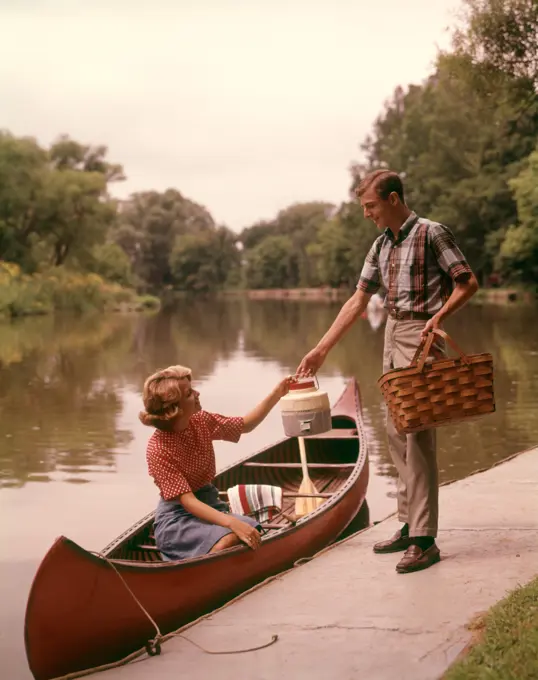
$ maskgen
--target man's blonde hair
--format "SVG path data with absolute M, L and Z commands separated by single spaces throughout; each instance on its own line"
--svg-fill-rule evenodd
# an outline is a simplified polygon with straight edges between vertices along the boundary
M 179 404 L 183 395 L 179 381 L 187 377 L 190 381 L 192 373 L 191 369 L 180 365 L 175 365 L 159 371 L 153 374 L 146 379 L 143 390 L 143 400 L 145 411 L 139 412 L 139 419 L 145 425 L 160 428 L 165 427 L 167 422 L 182 414 Z

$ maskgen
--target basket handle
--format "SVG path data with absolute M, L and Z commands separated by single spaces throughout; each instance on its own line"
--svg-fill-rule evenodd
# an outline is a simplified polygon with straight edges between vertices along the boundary
M 437 335 L 444 339 L 461 358 L 466 363 L 468 363 L 468 359 L 464 352 L 446 332 L 437 328 L 430 331 L 425 339 L 423 339 L 418 347 L 411 363 L 414 364 L 418 363 L 417 367 L 419 371 L 423 370 L 425 362 L 429 355 L 436 334 Z M 421 360 L 418 361 L 419 355 Z

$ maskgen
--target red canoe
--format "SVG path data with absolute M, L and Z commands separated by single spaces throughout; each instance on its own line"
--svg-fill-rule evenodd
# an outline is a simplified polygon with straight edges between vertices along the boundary
M 121 535 L 101 552 L 105 559 L 89 552 L 63 536 L 57 539 L 44 558 L 33 581 L 26 609 L 25 642 L 29 666 L 36 680 L 45 680 L 115 661 L 146 645 L 155 635 L 155 631 L 109 562 L 113 564 L 133 592 L 165 634 L 209 612 L 269 576 L 291 567 L 299 559 L 312 555 L 335 540 L 356 516 L 364 501 L 368 483 L 368 457 L 357 383 L 352 379 L 332 409 L 332 430 L 324 434 L 306 438 L 306 448 L 310 477 L 325 500 L 315 511 L 292 523 L 295 501 L 302 478 L 297 439 L 287 438 L 223 470 L 214 481 L 225 498 L 227 489 L 239 483 L 263 483 L 281 486 L 284 494 L 283 512 L 288 516 L 274 519 L 262 539 L 262 546 L 255 552 L 241 545 L 219 553 L 177 562 L 163 562 L 152 538 L 153 512 L 146 516 Z

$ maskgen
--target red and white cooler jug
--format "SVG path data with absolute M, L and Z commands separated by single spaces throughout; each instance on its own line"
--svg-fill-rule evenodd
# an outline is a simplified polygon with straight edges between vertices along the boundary
M 291 384 L 289 393 L 280 399 L 281 415 L 285 434 L 290 437 L 306 437 L 329 431 L 332 425 L 329 397 L 326 392 L 321 391 L 316 377 L 299 378 Z

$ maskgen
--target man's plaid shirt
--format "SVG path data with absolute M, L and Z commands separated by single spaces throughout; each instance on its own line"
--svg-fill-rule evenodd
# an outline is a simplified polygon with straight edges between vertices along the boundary
M 378 291 L 385 293 L 385 307 L 401 311 L 424 312 L 432 315 L 439 311 L 451 294 L 454 280 L 464 274 L 471 274 L 472 271 L 459 248 L 451 231 L 443 225 L 419 217 L 412 212 L 401 228 L 396 241 L 391 230 L 387 228 L 375 241 L 366 258 L 357 287 L 367 293 L 373 294 Z

